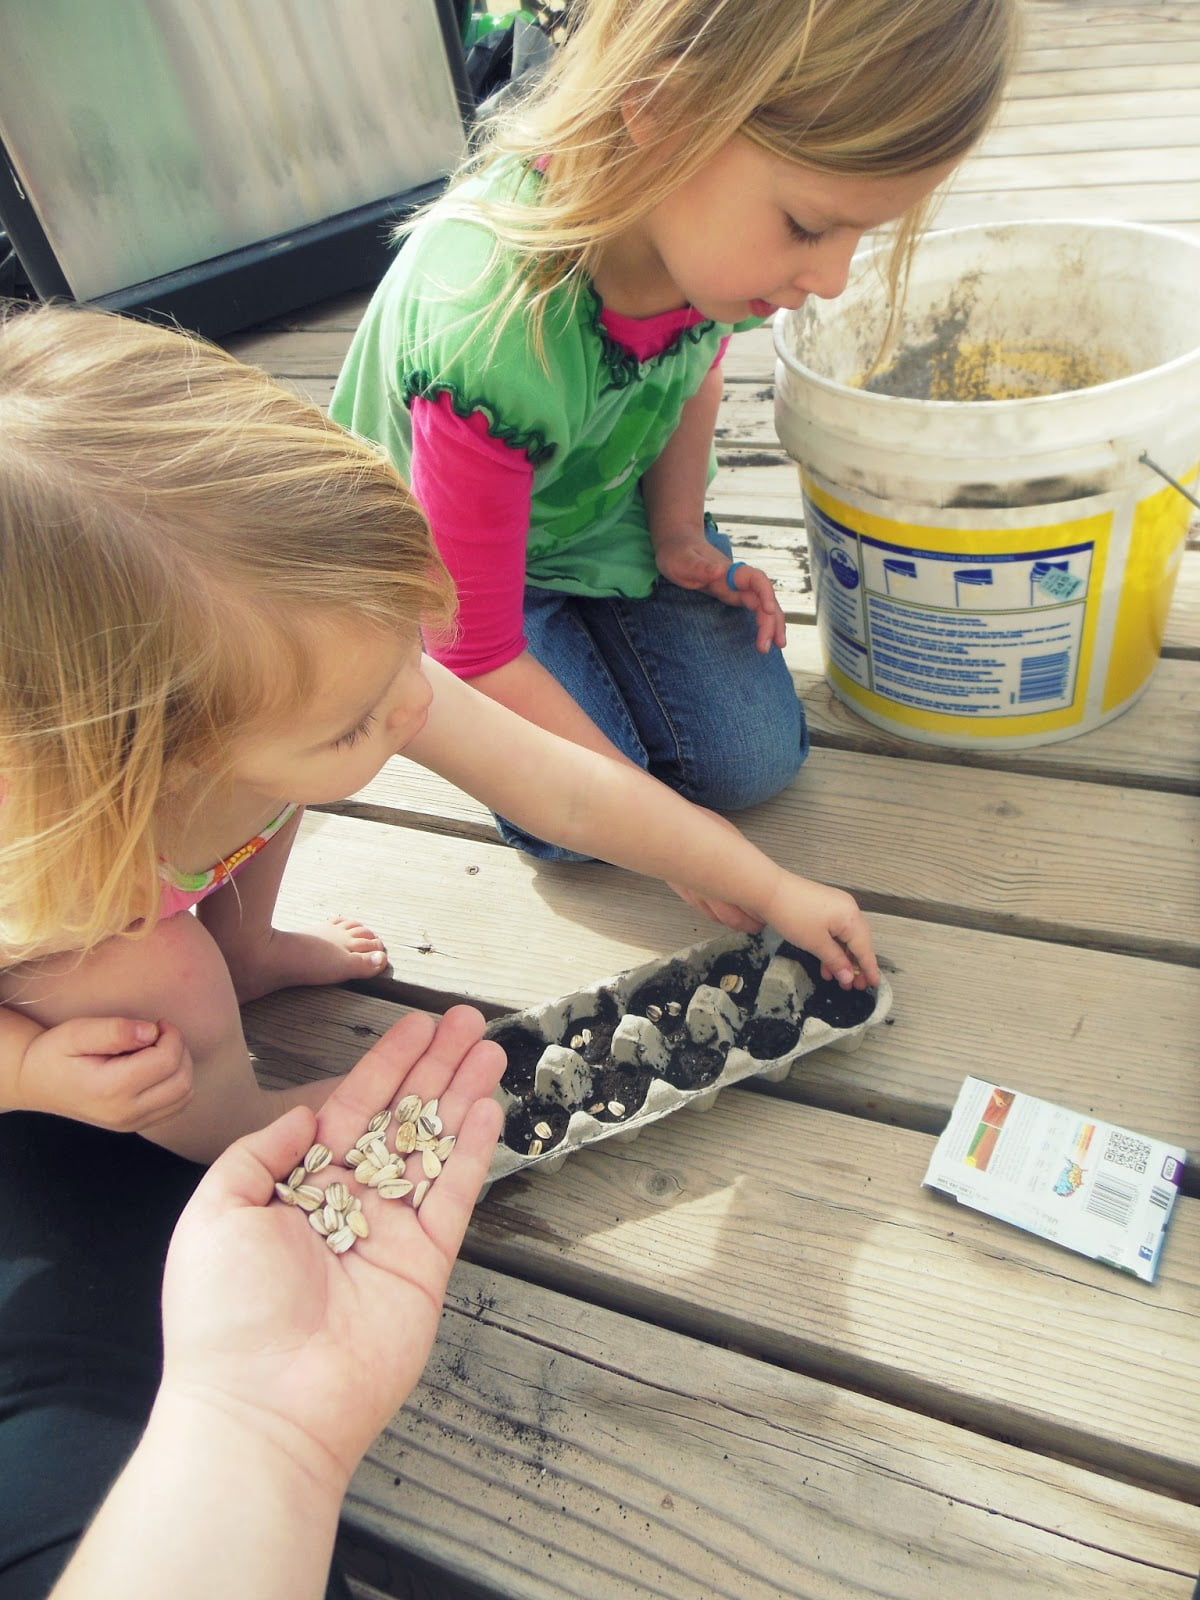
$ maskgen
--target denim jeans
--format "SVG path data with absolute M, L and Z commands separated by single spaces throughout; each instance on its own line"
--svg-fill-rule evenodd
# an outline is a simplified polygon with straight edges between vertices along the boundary
M 692 802 L 721 810 L 736 810 L 771 798 L 790 782 L 809 752 L 805 716 L 781 652 L 774 647 L 765 656 L 756 650 L 754 613 L 660 579 L 647 599 L 587 598 L 535 587 L 525 588 L 525 630 L 530 651 L 625 755 Z M 504 841 L 542 860 L 588 859 L 531 837 L 501 817 L 496 819 Z M 728 556 L 730 541 L 708 522 L 708 540 Z

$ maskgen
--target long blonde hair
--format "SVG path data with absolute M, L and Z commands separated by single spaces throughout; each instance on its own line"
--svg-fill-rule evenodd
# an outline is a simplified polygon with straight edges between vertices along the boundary
M 398 631 L 452 615 L 452 592 L 421 515 L 394 467 L 309 405 L 222 351 L 180 333 L 97 312 L 45 307 L 11 312 L 0 324 L 0 959 L 11 962 L 48 948 L 84 950 L 137 922 L 151 927 L 158 912 L 161 802 L 183 769 L 220 776 L 231 737 L 266 716 L 294 711 L 312 687 L 308 623 L 344 620 Z
M 592 274 L 604 244 L 638 222 L 738 133 L 774 154 L 829 175 L 887 178 L 924 171 L 963 156 L 985 130 L 997 107 L 1018 46 L 1018 0 L 584 0 L 569 40 L 544 78 L 518 106 L 497 120 L 460 179 L 507 157 L 527 166 L 550 154 L 535 195 L 526 190 L 509 200 L 457 201 L 462 213 L 484 221 L 523 263 L 500 315 L 519 307 L 529 314 L 538 338 L 546 297 L 563 281 L 577 285 Z M 916 208 L 897 228 L 891 278 L 895 293 L 906 268 L 925 208 Z M 644 111 L 652 133 L 635 143 L 626 125 L 631 103 Z

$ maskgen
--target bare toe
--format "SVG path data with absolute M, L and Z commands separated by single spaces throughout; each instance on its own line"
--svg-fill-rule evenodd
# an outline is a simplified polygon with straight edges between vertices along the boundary
M 383 949 L 383 942 L 376 934 L 357 919 L 339 915 L 330 919 L 330 926 L 338 931 L 339 941 L 348 950 L 355 953 Z

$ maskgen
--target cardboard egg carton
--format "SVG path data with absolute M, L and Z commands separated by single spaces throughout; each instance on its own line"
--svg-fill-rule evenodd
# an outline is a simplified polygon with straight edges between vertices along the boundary
M 505 1111 L 505 1127 L 489 1171 L 489 1182 L 529 1168 L 554 1171 L 571 1152 L 605 1139 L 633 1139 L 645 1126 L 683 1107 L 706 1109 L 724 1088 L 754 1074 L 781 1081 L 803 1055 L 828 1044 L 856 1048 L 866 1028 L 884 1020 L 893 999 L 885 979 L 876 990 L 846 990 L 819 975 L 819 963 L 769 930 L 756 936 L 728 933 L 669 957 L 651 961 L 553 1002 L 496 1020 L 486 1032 L 504 1046 L 510 1060 L 497 1095 Z

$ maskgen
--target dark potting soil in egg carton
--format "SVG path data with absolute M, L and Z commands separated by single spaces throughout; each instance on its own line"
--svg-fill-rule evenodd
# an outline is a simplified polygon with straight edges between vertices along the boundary
M 820 978 L 819 962 L 769 930 L 759 935 L 725 934 L 668 958 L 652 961 L 553 1002 L 496 1020 L 486 1032 L 506 1049 L 508 1063 L 497 1096 L 505 1110 L 504 1130 L 489 1171 L 489 1182 L 532 1167 L 554 1171 L 572 1151 L 606 1138 L 634 1138 L 645 1126 L 682 1107 L 707 1108 L 723 1088 L 755 1074 L 779 1082 L 803 1055 L 824 1045 L 857 1046 L 866 1028 L 884 1020 L 893 996 L 885 979 L 876 990 L 844 990 L 834 981 Z

